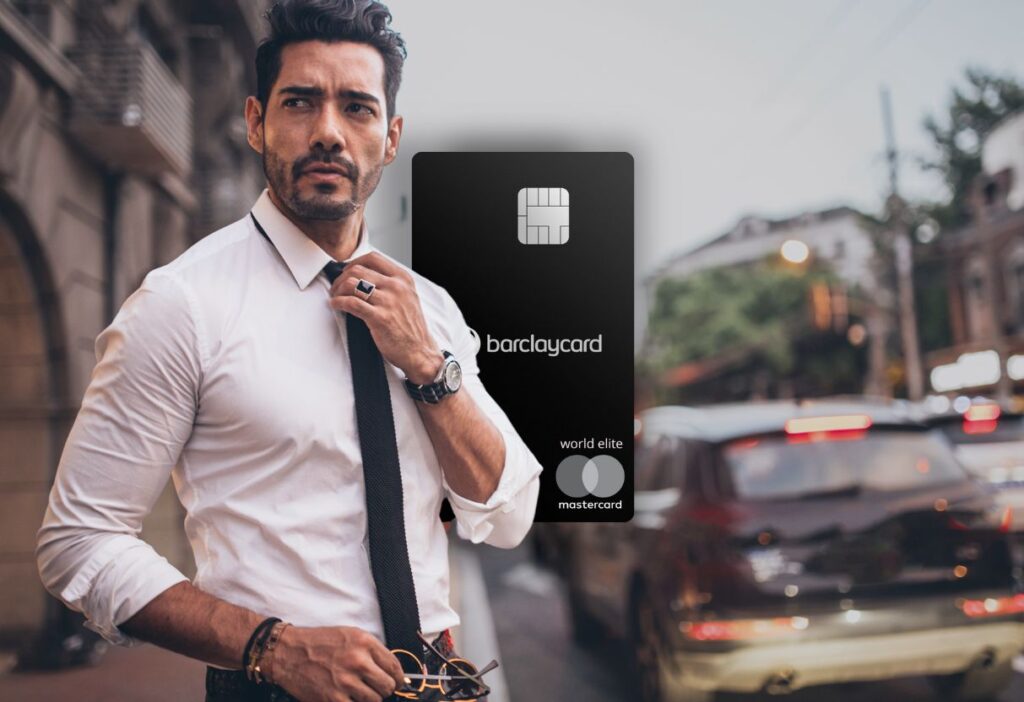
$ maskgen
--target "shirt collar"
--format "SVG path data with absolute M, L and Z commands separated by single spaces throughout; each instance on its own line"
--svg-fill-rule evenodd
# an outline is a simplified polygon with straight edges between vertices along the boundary
M 306 235 L 280 211 L 270 198 L 265 188 L 252 208 L 252 212 L 284 260 L 299 287 L 304 290 L 323 269 L 326 264 L 335 260 L 315 242 Z M 349 260 L 375 250 L 369 240 L 368 228 L 364 219 L 362 225 L 359 241 Z

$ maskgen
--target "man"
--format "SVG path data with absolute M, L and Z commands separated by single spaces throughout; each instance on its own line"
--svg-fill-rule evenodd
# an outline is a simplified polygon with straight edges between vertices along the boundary
M 198 242 L 171 263 L 151 271 L 95 342 L 98 361 L 62 456 L 36 550 L 43 583 L 52 594 L 88 617 L 88 625 L 113 642 L 131 646 L 143 640 L 207 662 L 207 700 L 381 700 L 408 683 L 395 648 L 432 656 L 415 638 L 419 632 L 446 656 L 454 655 L 449 629 L 460 621 L 450 606 L 446 532 L 437 512 L 447 496 L 461 537 L 510 549 L 523 540 L 535 513 L 541 467 L 480 382 L 475 356 L 479 343 L 446 291 L 376 250 L 370 242 L 363 207 L 397 152 L 403 124 L 394 107 L 405 51 L 386 7 L 370 0 L 283 0 L 266 13 L 272 31 L 257 53 L 258 90 L 245 104 L 249 144 L 262 155 L 268 186 L 247 216 Z M 171 476 L 186 513 L 185 526 L 198 566 L 193 583 L 138 538 L 142 521 Z M 426 662 L 434 675 L 440 660 Z

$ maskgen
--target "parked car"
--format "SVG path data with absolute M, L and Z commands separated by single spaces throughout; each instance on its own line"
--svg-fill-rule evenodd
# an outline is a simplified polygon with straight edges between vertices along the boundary
M 954 445 L 960 462 L 975 476 L 991 485 L 996 491 L 996 498 L 999 503 L 1011 509 L 1011 531 L 1024 533 L 1024 414 L 1005 411 L 996 403 L 973 404 L 962 415 L 954 412 L 931 417 L 929 422 L 943 430 Z
M 1024 595 L 1015 591 L 1007 539 L 1008 520 L 985 487 L 965 473 L 944 433 L 912 419 L 901 407 L 863 402 L 780 402 L 695 407 L 660 407 L 643 412 L 636 446 L 634 519 L 627 523 L 580 523 L 569 529 L 563 551 L 570 619 L 574 637 L 583 644 L 605 631 L 628 638 L 636 652 L 638 696 L 646 702 L 705 702 L 718 691 L 785 693 L 811 685 L 927 675 L 941 700 L 981 700 L 998 693 L 1012 681 L 1012 660 L 1024 644 Z
M 537 565 L 544 567 L 559 575 L 564 575 L 564 544 L 567 533 L 571 528 L 571 524 L 556 522 L 538 522 L 533 525 L 528 535 L 532 557 Z

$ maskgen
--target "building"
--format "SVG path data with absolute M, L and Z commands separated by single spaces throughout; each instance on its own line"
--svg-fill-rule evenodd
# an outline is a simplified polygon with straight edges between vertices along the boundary
M 42 589 L 34 557 L 35 538 L 62 449 L 95 364 L 94 340 L 150 269 L 167 263 L 203 235 L 244 214 L 264 183 L 260 164 L 246 143 L 242 104 L 256 83 L 251 60 L 262 31 L 259 17 L 264 3 L 221 0 L 0 0 L 0 280 L 3 296 L 0 305 L 0 576 L 0 649 L 39 637 L 66 625 L 65 608 Z M 181 528 L 181 508 L 170 484 L 144 526 L 142 536 L 185 573 L 192 573 L 191 552 Z
M 754 262 L 779 252 L 786 241 L 795 240 L 805 243 L 814 257 L 829 261 L 839 277 L 850 283 L 870 287 L 874 285 L 872 263 L 874 248 L 862 215 L 854 209 L 845 206 L 805 213 L 789 218 L 774 220 L 753 216 L 744 217 L 731 230 L 692 250 L 669 260 L 646 280 L 648 298 L 661 280 L 668 277 L 684 277 L 706 269 L 722 266 L 731 266 Z
M 952 345 L 933 352 L 925 358 L 933 391 L 943 393 L 977 392 L 997 394 L 1005 402 L 1024 391 L 1024 117 L 1023 113 L 1006 119 L 987 135 L 982 145 L 982 172 L 974 183 L 971 201 L 973 220 L 966 228 L 944 235 L 940 240 L 940 251 L 946 263 L 948 282 L 948 302 Z

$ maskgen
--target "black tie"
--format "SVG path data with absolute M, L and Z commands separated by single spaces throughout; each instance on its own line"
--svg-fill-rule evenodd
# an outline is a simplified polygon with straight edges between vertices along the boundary
M 425 649 L 416 634 L 420 626 L 419 616 L 405 533 L 401 476 L 392 408 L 386 371 L 380 353 L 365 322 L 354 314 L 345 314 L 356 409 L 356 417 L 363 463 L 371 566 L 382 614 L 387 645 L 392 649 L 400 648 L 419 654 Z M 323 268 L 332 284 L 346 264 L 332 261 Z

